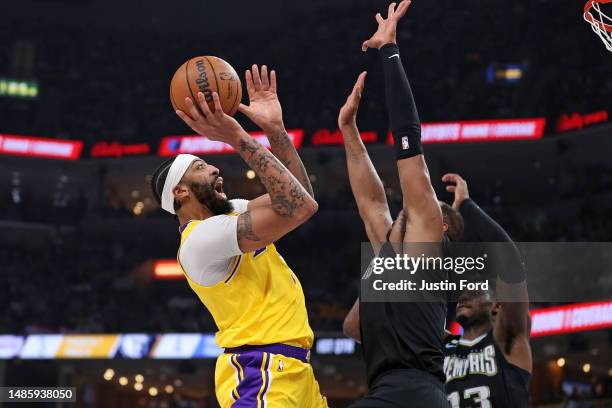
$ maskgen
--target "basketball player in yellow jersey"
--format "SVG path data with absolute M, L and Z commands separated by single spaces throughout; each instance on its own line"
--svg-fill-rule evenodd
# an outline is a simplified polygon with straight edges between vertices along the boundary
M 327 407 L 326 399 L 321 394 L 309 363 L 313 334 L 308 322 L 304 296 L 298 279 L 276 250 L 274 242 L 309 219 L 318 208 L 304 167 L 284 128 L 281 107 L 276 94 L 276 76 L 273 70 L 269 76 L 265 65 L 260 71 L 255 65 L 245 74 L 250 106 L 240 105 L 240 110 L 266 133 L 271 144 L 273 154 L 247 134 L 235 119 L 223 113 L 217 93 L 213 94 L 215 113 L 211 111 L 202 94 L 198 94 L 198 107 L 187 97 L 188 112 L 176 112 L 193 130 L 210 139 L 230 144 L 257 174 L 269 193 L 253 200 L 228 200 L 224 192 L 219 169 L 195 156 L 182 154 L 162 164 L 152 177 L 152 190 L 164 210 L 176 215 L 180 224 L 181 240 L 178 259 L 190 286 L 211 313 L 217 325 L 216 341 L 224 350 L 217 360 L 215 376 L 216 393 L 220 406 L 236 408 L 292 407 L 309 408 Z

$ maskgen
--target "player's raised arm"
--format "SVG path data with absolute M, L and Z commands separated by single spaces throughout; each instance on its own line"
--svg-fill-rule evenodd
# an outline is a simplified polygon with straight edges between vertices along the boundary
M 356 122 L 356 117 L 365 81 L 366 72 L 362 72 L 359 76 L 351 93 L 339 112 L 338 125 L 343 135 L 347 166 L 351 188 L 357 204 L 361 219 L 364 223 L 370 242 L 374 244 L 385 242 L 387 233 L 391 225 L 391 217 L 387 200 L 382 182 L 372 163 L 365 147 L 360 137 Z
M 359 299 L 357 299 L 349 311 L 343 322 L 343 334 L 359 343 L 361 342 L 360 328 L 359 309 Z
M 230 144 L 256 173 L 266 188 L 270 197 L 270 203 L 250 209 L 239 215 L 237 225 L 237 235 L 239 248 L 243 252 L 254 251 L 277 240 L 303 223 L 317 211 L 318 205 L 308 192 L 277 158 L 257 141 L 249 136 L 235 119 L 222 112 L 218 94 L 212 93 L 216 111 L 212 113 L 202 93 L 198 93 L 199 105 L 204 115 L 200 114 L 191 100 L 187 97 L 186 102 L 189 107 L 189 116 L 178 110 L 177 114 L 195 131 L 212 139 Z
M 369 48 L 375 48 L 379 50 L 383 65 L 386 100 L 390 126 L 394 139 L 397 162 L 403 196 L 403 208 L 407 212 L 408 224 L 405 241 L 412 242 L 438 242 L 442 240 L 442 214 L 433 189 L 423 154 L 421 143 L 421 128 L 418 114 L 410 86 L 404 70 L 396 40 L 396 31 L 398 22 L 405 14 L 411 2 L 404 0 L 397 7 L 393 2 L 389 7 L 386 20 L 379 13 L 375 17 L 379 27 L 372 37 L 363 43 L 361 50 L 365 51 Z
M 238 110 L 244 114 L 266 133 L 274 154 L 298 180 L 306 190 L 310 196 L 314 197 L 313 190 L 306 170 L 285 128 L 282 115 L 282 109 L 277 94 L 277 82 L 276 73 L 273 69 L 269 74 L 266 64 L 261 67 L 261 72 L 257 65 L 253 65 L 251 69 L 246 71 L 245 76 L 246 87 L 249 98 L 249 105 L 240 104 Z M 266 195 L 251 201 L 250 208 L 269 202 L 269 196 Z
M 453 207 L 459 210 L 466 224 L 470 226 L 475 235 L 473 239 L 483 242 L 492 243 L 507 243 L 501 247 L 492 249 L 498 254 L 490 258 L 494 259 L 494 266 L 497 271 L 496 296 L 501 305 L 500 312 L 495 320 L 494 333 L 495 338 L 505 352 L 509 352 L 507 358 L 514 364 L 530 372 L 532 368 L 532 361 L 529 343 L 530 327 L 529 300 L 526 282 L 526 271 L 522 257 L 514 243 L 506 231 L 470 198 L 467 182 L 459 174 L 449 173 L 442 176 L 442 181 L 450 184 L 445 188 L 454 194 Z

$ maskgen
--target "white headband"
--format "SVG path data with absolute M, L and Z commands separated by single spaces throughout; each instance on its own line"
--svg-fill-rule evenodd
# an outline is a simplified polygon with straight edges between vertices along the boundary
M 200 160 L 199 157 L 189 154 L 179 154 L 174 160 L 168 172 L 164 185 L 161 197 L 161 207 L 172 214 L 175 214 L 173 203 L 174 203 L 174 197 L 173 190 L 180 181 L 185 173 L 193 162 L 195 160 Z

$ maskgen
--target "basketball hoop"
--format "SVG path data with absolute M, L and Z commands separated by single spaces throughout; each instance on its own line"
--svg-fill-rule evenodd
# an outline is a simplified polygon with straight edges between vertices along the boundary
M 585 5 L 584 10 L 584 18 L 591 26 L 593 30 L 600 38 L 604 43 L 607 49 L 612 52 L 612 19 L 601 10 L 601 4 L 612 3 L 612 0 L 588 0 Z

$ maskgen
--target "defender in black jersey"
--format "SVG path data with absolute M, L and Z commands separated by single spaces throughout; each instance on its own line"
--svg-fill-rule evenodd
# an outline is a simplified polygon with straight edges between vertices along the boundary
M 442 213 L 429 177 L 420 141 L 420 122 L 410 87 L 400 57 L 396 41 L 396 26 L 411 2 L 405 0 L 395 7 L 395 3 L 390 4 L 386 20 L 377 13 L 378 29 L 374 35 L 362 45 L 363 52 L 370 48 L 378 49 L 383 65 L 386 98 L 390 127 L 394 138 L 397 164 L 403 196 L 403 210 L 392 228 L 390 212 L 382 184 L 360 139 L 356 124 L 356 114 L 366 74 L 361 74 L 351 94 L 340 112 L 338 123 L 344 137 L 350 183 L 369 239 L 376 255 L 392 256 L 407 243 L 431 243 L 438 255 L 443 249 L 444 227 Z M 368 394 L 350 407 L 413 407 L 448 408 L 444 387 L 442 334 L 446 315 L 446 300 L 444 295 L 434 295 L 424 302 L 362 302 L 359 308 L 360 336 L 364 351 L 369 389 Z M 394 246 L 385 241 L 401 244 Z
M 525 271 L 520 254 L 505 231 L 469 198 L 467 184 L 463 178 L 456 174 L 446 174 L 442 181 L 453 183 L 446 188 L 455 194 L 453 206 L 459 210 L 464 220 L 469 240 L 473 242 L 507 242 L 515 249 L 507 259 L 507 264 L 498 269 L 496 292 L 501 302 L 496 301 L 496 294 L 492 291 L 466 291 L 460 295 L 456 309 L 456 320 L 464 329 L 463 336 L 448 336 L 445 341 L 444 371 L 446 376 L 446 392 L 451 408 L 526 408 L 528 404 L 528 385 L 532 369 L 532 356 L 529 343 L 530 321 L 528 310 L 528 299 L 525 280 Z M 503 300 L 511 297 L 512 302 Z

